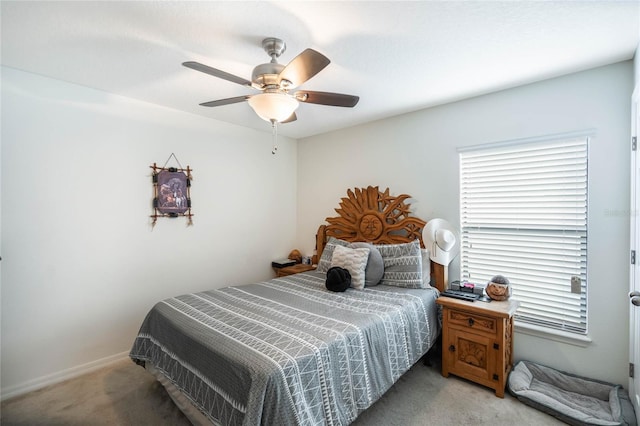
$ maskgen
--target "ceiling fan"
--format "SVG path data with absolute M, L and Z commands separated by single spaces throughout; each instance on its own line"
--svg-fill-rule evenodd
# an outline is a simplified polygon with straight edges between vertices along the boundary
M 183 66 L 235 83 L 260 90 L 260 94 L 239 96 L 201 103 L 200 106 L 215 107 L 247 101 L 257 114 L 263 119 L 272 123 L 287 123 L 297 120 L 295 112 L 300 102 L 341 107 L 353 107 L 359 102 L 359 97 L 350 95 L 336 93 L 301 90 L 290 92 L 295 88 L 307 81 L 326 67 L 331 62 L 328 58 L 313 49 L 306 49 L 285 66 L 277 62 L 277 58 L 287 49 L 284 40 L 272 37 L 262 40 L 262 47 L 271 58 L 271 62 L 258 65 L 253 69 L 251 81 L 194 61 L 183 62 Z

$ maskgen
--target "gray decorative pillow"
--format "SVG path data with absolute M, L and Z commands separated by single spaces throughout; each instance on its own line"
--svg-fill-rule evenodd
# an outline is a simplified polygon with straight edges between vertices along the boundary
M 370 250 L 369 248 L 351 248 L 338 245 L 334 247 L 331 265 L 331 267 L 340 267 L 349 271 L 351 275 L 351 287 L 359 290 L 363 290 L 365 286 L 365 272 Z
M 422 256 L 419 241 L 415 240 L 414 242 L 401 244 L 377 245 L 384 262 L 384 273 L 380 283 L 383 284 L 407 288 L 425 288 L 422 277 Z
M 351 243 L 350 247 L 355 248 L 369 248 L 370 250 L 369 256 L 365 271 L 365 286 L 368 287 L 378 285 L 384 274 L 384 265 L 382 256 L 376 246 L 370 243 L 362 242 Z
M 349 242 L 332 237 L 330 237 L 326 244 L 324 248 L 317 266 L 316 271 L 326 273 L 331 266 L 332 257 L 334 249 L 337 245 L 347 247 L 351 244 Z
M 430 284 L 431 280 L 431 265 L 430 254 L 428 250 L 421 248 L 422 262 L 422 272 L 423 288 L 428 288 L 432 286 Z

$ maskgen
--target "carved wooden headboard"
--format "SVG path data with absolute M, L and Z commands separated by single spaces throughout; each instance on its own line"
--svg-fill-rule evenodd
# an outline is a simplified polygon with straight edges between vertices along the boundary
M 339 216 L 325 219 L 330 225 L 321 225 L 316 236 L 316 244 L 317 254 L 314 263 L 318 262 L 329 236 L 352 242 L 368 242 L 378 244 L 394 244 L 410 242 L 418 239 L 423 249 L 422 230 L 427 222 L 410 215 L 410 203 L 405 201 L 411 197 L 405 194 L 394 196 L 389 195 L 389 188 L 382 192 L 377 187 L 369 186 L 365 188 L 357 188 L 347 190 L 347 197 L 341 198 L 340 207 L 335 209 Z M 432 285 L 441 291 L 445 289 L 446 270 L 444 266 L 431 262 L 431 269 Z

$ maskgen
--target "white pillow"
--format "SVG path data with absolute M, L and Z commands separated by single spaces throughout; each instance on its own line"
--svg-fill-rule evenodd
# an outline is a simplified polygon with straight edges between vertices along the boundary
M 365 287 L 369 287 L 378 285 L 384 274 L 384 262 L 382 256 L 377 248 L 372 243 L 360 242 L 352 242 L 349 247 L 352 248 L 369 248 L 370 251 L 367 264 L 365 270 Z
M 365 272 L 370 250 L 369 248 L 350 248 L 339 245 L 336 245 L 333 251 L 331 263 L 331 267 L 341 267 L 348 270 L 351 275 L 351 287 L 359 290 L 363 290 L 365 286 Z

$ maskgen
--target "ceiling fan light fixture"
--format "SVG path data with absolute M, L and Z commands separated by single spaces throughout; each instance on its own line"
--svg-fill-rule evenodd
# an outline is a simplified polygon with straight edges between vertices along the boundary
M 283 93 L 268 93 L 268 92 L 251 96 L 248 100 L 249 104 L 259 117 L 266 121 L 270 122 L 273 120 L 281 122 L 289 118 L 299 106 L 299 102 L 293 97 Z

